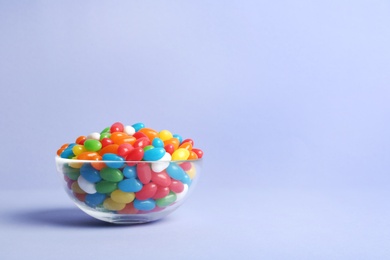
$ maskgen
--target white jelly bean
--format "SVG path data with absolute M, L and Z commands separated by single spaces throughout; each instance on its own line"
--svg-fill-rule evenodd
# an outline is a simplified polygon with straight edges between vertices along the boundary
M 80 175 L 78 178 L 77 182 L 78 182 L 80 188 L 84 191 L 89 194 L 93 194 L 97 192 L 95 186 L 95 184 L 88 181 L 82 176 Z
M 86 138 L 87 139 L 91 139 L 100 140 L 100 133 L 96 132 L 92 132 L 94 133 L 90 133 Z
M 135 132 L 136 132 L 134 127 L 132 126 L 125 126 L 124 128 L 124 132 L 129 135 L 131 135 L 131 136 L 135 134 Z
M 170 154 L 166 152 L 163 157 L 156 162 L 154 163 L 152 163 L 151 167 L 154 172 L 161 172 L 166 169 L 169 165 L 171 160 L 171 156 Z

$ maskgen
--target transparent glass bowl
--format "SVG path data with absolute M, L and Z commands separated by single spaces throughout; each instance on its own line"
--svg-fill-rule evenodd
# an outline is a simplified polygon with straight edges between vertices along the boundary
M 95 161 L 67 159 L 56 157 L 56 167 L 68 195 L 82 211 L 95 218 L 107 222 L 121 224 L 131 224 L 151 222 L 162 218 L 173 212 L 182 204 L 195 188 L 201 169 L 201 159 L 196 160 L 163 162 L 129 161 L 122 162 L 114 161 Z

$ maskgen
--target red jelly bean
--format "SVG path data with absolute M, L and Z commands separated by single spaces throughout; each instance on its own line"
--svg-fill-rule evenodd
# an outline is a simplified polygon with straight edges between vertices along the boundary
M 182 143 L 182 144 L 188 142 L 193 146 L 194 146 L 194 141 L 193 140 L 188 138 L 188 139 L 183 140 Z
M 139 163 L 137 166 L 137 176 L 141 183 L 144 184 L 148 184 L 151 180 L 152 176 L 152 172 L 151 168 L 148 164 L 144 163 Z
M 133 134 L 133 138 L 134 137 L 137 139 L 144 137 L 146 137 L 147 139 L 147 137 L 144 133 L 140 132 L 137 132 Z
M 112 133 L 117 132 L 123 132 L 124 130 L 124 125 L 122 124 L 123 123 L 118 122 L 114 123 L 110 128 L 110 132 Z
M 165 197 L 169 194 L 170 190 L 169 187 L 167 187 L 157 186 L 157 190 L 154 196 L 153 195 L 153 199 L 160 199 Z
M 144 148 L 146 146 L 151 144 L 150 140 L 146 137 L 140 137 L 142 138 L 138 138 L 134 143 L 133 146 L 136 147 L 140 147 Z
M 123 210 L 118 211 L 119 214 L 137 214 L 138 211 L 139 210 L 134 207 L 133 202 L 126 204 L 125 208 L 121 209 Z
M 171 179 L 168 174 L 164 171 L 157 173 L 156 172 L 152 172 L 152 176 L 151 181 L 160 186 L 167 187 L 171 184 Z
M 144 152 L 143 148 L 139 147 L 133 149 L 127 154 L 126 159 L 126 161 L 138 161 L 142 160 Z M 133 166 L 137 164 L 135 163 L 126 163 L 130 166 Z
M 144 200 L 152 198 L 155 194 L 157 190 L 157 185 L 151 182 L 145 185 L 144 185 L 140 191 L 135 193 L 135 197 L 140 200 Z
M 191 169 L 192 168 L 192 164 L 189 162 L 184 162 L 178 165 L 185 171 L 187 171 Z
M 196 153 L 199 159 L 203 157 L 203 151 L 201 149 L 193 148 L 192 151 Z
M 172 180 L 170 186 L 169 184 L 169 189 L 174 192 L 177 193 L 181 193 L 184 189 L 184 184 L 181 182 L 177 180 Z
M 174 145 L 172 144 L 166 144 L 164 147 L 165 151 L 172 155 L 175 149 L 174 150 Z
M 126 157 L 133 148 L 134 147 L 130 144 L 128 143 L 122 143 L 124 144 L 120 144 L 118 148 L 117 153 L 118 155 L 124 158 L 126 158 Z
M 107 146 L 111 144 L 115 144 L 114 143 L 110 138 L 104 138 L 101 140 L 102 148 Z

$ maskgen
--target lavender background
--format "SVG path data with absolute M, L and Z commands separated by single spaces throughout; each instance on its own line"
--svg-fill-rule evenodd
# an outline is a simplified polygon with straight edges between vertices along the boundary
M 328 1 L 321 3 L 309 1 L 234 1 L 0 1 L 0 134 L 2 138 L 0 147 L 1 181 L 0 249 L 6 260 L 24 257 L 68 258 L 74 250 L 79 256 L 100 258 L 119 257 L 128 249 L 128 256 L 141 258 L 235 259 L 242 257 L 249 259 L 390 259 L 388 239 L 390 235 L 389 178 L 390 18 L 390 3 L 386 1 Z M 116 121 L 131 124 L 139 121 L 154 129 L 167 129 L 195 140 L 195 145 L 205 151 L 204 169 L 197 189 L 185 205 L 166 219 L 152 224 L 133 227 L 117 227 L 92 220 L 74 207 L 61 189 L 54 165 L 55 152 L 63 143 L 72 141 L 79 135 L 101 130 Z M 17 244 L 23 244 L 26 250 L 16 250 Z

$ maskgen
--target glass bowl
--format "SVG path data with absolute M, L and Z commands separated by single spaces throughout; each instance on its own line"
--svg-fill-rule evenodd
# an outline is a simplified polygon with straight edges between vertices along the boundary
M 95 218 L 107 222 L 121 224 L 131 224 L 151 222 L 162 218 L 173 212 L 182 204 L 195 188 L 201 168 L 202 159 L 183 161 L 101 161 L 67 159 L 56 157 L 56 166 L 67 194 L 82 211 Z

